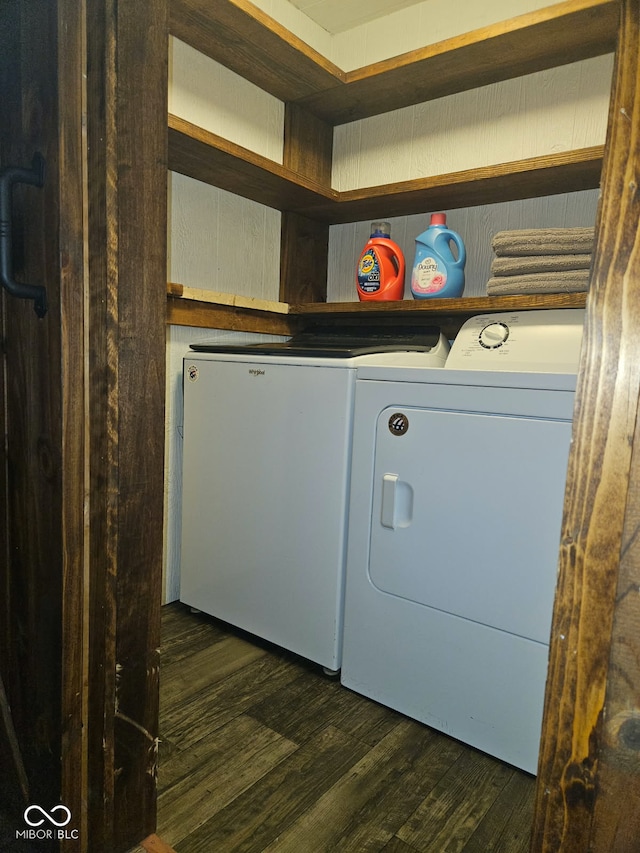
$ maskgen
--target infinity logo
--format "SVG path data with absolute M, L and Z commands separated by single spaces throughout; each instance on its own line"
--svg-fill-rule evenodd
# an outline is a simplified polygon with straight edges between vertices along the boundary
M 42 825 L 46 819 L 55 826 L 60 827 L 66 826 L 71 821 L 71 811 L 64 805 L 60 804 L 53 807 L 49 813 L 44 810 L 40 805 L 31 805 L 27 807 L 24 813 L 24 819 L 27 824 L 32 827 L 37 827 Z M 38 820 L 34 820 L 30 819 L 29 814 L 35 811 L 40 813 L 43 817 Z M 54 813 L 61 811 L 67 817 L 63 820 L 59 821 L 54 818 Z

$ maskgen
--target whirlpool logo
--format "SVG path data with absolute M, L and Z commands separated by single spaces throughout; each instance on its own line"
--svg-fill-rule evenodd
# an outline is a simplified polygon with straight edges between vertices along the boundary
M 78 830 L 70 827 L 72 816 L 68 807 L 62 804 L 55 805 L 48 811 L 36 804 L 30 804 L 23 813 L 24 822 L 29 828 L 16 830 L 16 838 L 32 840 L 51 840 L 78 839 L 79 835 Z

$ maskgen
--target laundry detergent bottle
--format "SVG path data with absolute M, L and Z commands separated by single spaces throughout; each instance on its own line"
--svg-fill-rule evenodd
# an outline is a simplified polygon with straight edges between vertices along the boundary
M 466 251 L 461 237 L 455 232 L 446 227 L 446 214 L 442 213 L 431 214 L 430 227 L 416 238 L 416 252 L 411 281 L 411 288 L 414 298 L 421 299 L 440 297 L 460 297 L 464 288 L 464 269 L 466 258 Z
M 360 301 L 373 301 L 402 300 L 404 296 L 405 268 L 405 261 L 402 251 L 398 245 L 390 239 L 390 224 L 386 222 L 372 222 L 371 227 L 371 235 L 364 248 L 358 261 L 356 283 Z

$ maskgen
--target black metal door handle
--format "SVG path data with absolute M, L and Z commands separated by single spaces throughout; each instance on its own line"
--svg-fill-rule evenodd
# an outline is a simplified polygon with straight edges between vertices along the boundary
M 47 296 L 44 286 L 19 283 L 13 279 L 12 246 L 12 187 L 14 183 L 23 183 L 40 187 L 44 186 L 45 170 L 45 161 L 41 154 L 36 153 L 33 158 L 31 169 L 8 167 L 0 170 L 0 282 L 9 294 L 22 298 L 33 299 L 35 311 L 38 317 L 43 318 L 47 311 Z

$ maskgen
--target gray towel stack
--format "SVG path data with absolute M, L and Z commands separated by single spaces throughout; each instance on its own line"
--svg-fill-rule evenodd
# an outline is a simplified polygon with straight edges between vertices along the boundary
M 492 262 L 491 277 L 487 284 L 487 295 L 503 295 L 576 292 L 587 290 L 594 239 L 595 228 L 564 228 L 560 229 L 536 229 L 498 232 L 493 238 L 492 247 L 496 256 Z

